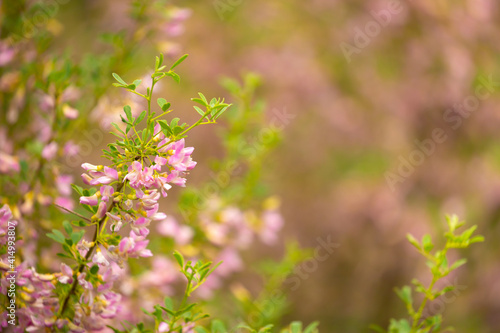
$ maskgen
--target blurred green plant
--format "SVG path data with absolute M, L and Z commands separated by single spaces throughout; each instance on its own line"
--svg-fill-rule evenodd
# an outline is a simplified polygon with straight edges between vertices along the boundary
M 427 287 L 419 279 L 412 279 L 413 288 L 407 285 L 395 290 L 397 294 L 402 300 L 406 306 L 409 318 L 397 320 L 392 318 L 387 331 L 376 325 L 369 326 L 374 330 L 383 333 L 436 333 L 450 331 L 454 330 L 450 327 L 442 328 L 443 318 L 441 314 L 425 317 L 424 310 L 428 303 L 449 292 L 455 290 L 456 286 L 450 285 L 441 288 L 436 286 L 442 279 L 446 277 L 453 271 L 465 264 L 467 260 L 463 257 L 450 264 L 447 257 L 449 249 L 457 249 L 468 248 L 471 244 L 484 241 L 484 237 L 480 235 L 473 235 L 478 226 L 475 225 L 467 229 L 460 234 L 455 232 L 465 224 L 465 222 L 460 222 L 457 215 L 447 216 L 448 231 L 444 235 L 446 242 L 442 249 L 434 250 L 435 246 L 430 235 L 425 234 L 420 243 L 415 237 L 410 234 L 407 235 L 408 240 L 418 251 L 423 256 L 427 259 L 426 264 L 429 268 L 433 278 Z M 414 299 L 412 294 L 413 290 L 424 296 L 419 305 Z

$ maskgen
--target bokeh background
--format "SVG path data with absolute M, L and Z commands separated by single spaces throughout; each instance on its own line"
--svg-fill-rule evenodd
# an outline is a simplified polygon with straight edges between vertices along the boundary
M 487 240 L 462 254 L 470 261 L 448 280 L 460 286 L 458 294 L 432 307 L 460 332 L 500 332 L 500 268 L 498 239 L 500 235 L 500 114 L 498 110 L 500 83 L 500 4 L 492 0 L 351 1 L 323 0 L 300 1 L 238 0 L 188 1 L 173 2 L 192 11 L 178 36 L 168 39 L 177 46 L 168 48 L 173 55 L 190 54 L 189 60 L 179 70 L 184 84 L 163 86 L 162 90 L 181 108 L 191 108 L 186 101 L 201 90 L 208 96 L 228 95 L 217 83 L 222 76 L 237 77 L 248 71 L 259 73 L 265 82 L 257 94 L 267 100 L 267 115 L 270 120 L 278 114 L 287 115 L 282 144 L 266 160 L 263 176 L 270 190 L 282 198 L 282 212 L 286 221 L 282 238 L 297 238 L 303 247 L 317 247 L 319 237 L 329 237 L 340 246 L 311 272 L 295 291 L 290 291 L 291 308 L 284 320 L 321 321 L 321 332 L 368 332 L 371 322 L 386 327 L 390 318 L 404 316 L 404 308 L 392 288 L 408 284 L 412 277 L 428 278 L 424 262 L 407 243 L 405 236 L 409 231 L 418 238 L 425 233 L 439 235 L 445 229 L 445 214 L 455 214 L 476 225 Z M 128 24 L 123 14 L 129 9 L 124 1 L 71 0 L 61 4 L 56 17 L 64 27 L 58 34 L 56 47 L 70 48 L 74 58 L 89 50 L 99 53 L 98 33 L 104 30 L 117 31 Z M 220 144 L 214 128 L 201 128 L 190 137 L 200 168 L 193 172 L 194 183 L 206 180 L 202 165 L 211 156 L 217 156 Z M 147 71 L 155 49 L 163 47 L 151 40 L 151 48 L 144 48 L 144 61 L 132 66 L 139 76 Z M 442 129 L 445 139 L 433 143 L 430 154 L 422 150 L 421 143 L 431 140 L 436 129 Z M 252 249 L 257 253 L 281 252 L 281 247 L 272 250 Z

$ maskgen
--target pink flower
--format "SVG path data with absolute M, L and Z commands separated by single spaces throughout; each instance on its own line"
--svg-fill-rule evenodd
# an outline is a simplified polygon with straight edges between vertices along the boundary
M 98 198 L 97 193 L 91 196 L 81 196 L 80 199 L 80 203 L 82 204 L 91 205 L 89 206 L 94 206 L 98 204 Z
M 104 256 L 99 248 L 97 248 L 96 252 L 93 256 L 92 261 L 93 263 L 97 263 L 100 266 L 109 266 L 110 264 L 106 258 Z
M 57 149 L 58 147 L 56 142 L 51 142 L 51 143 L 44 147 L 44 148 L 42 151 L 42 157 L 47 160 L 52 160 L 55 156 L 57 152 Z
M 63 149 L 65 155 L 70 157 L 74 156 L 78 154 L 80 149 L 78 145 L 75 145 L 72 141 L 68 141 L 65 145 Z
M 85 279 L 86 273 L 81 273 L 78 277 L 77 279 L 79 284 L 85 289 L 90 290 L 94 289 L 93 288 L 92 284 L 86 280 Z
M 112 220 L 113 220 L 112 224 L 110 226 L 110 230 L 116 232 L 120 230 L 123 224 L 120 216 L 112 214 L 113 213 L 107 212 L 106 215 Z
M 75 119 L 78 117 L 79 113 L 77 109 L 73 108 L 66 104 L 64 104 L 62 108 L 63 113 L 66 118 L 71 119 Z
M 100 192 L 102 196 L 102 200 L 106 202 L 111 198 L 114 192 L 114 188 L 113 187 L 108 185 L 101 186 L 100 191 Z
M 260 232 L 260 239 L 266 244 L 271 245 L 275 243 L 278 238 L 278 233 L 284 224 L 283 218 L 279 212 L 274 210 L 266 211 L 262 214 L 263 227 Z
M 141 163 L 135 160 L 128 168 L 128 174 L 123 178 L 129 180 L 129 183 L 132 188 L 139 189 L 143 187 L 150 188 L 154 184 L 153 169 L 146 167 L 143 170 Z
M 20 170 L 20 166 L 18 160 L 14 157 L 10 155 L 0 152 L 0 173 L 6 173 L 12 171 L 19 172 Z
M 99 177 L 90 181 L 91 186 L 92 185 L 107 184 L 113 183 L 111 182 L 118 180 L 118 172 L 114 169 L 108 167 L 104 167 L 104 172 L 94 173 L 95 177 Z
M 194 162 L 190 156 L 195 149 L 192 147 L 184 148 L 185 143 L 183 138 L 181 140 L 174 142 L 170 144 L 166 147 L 168 151 L 172 150 L 172 155 L 168 157 L 168 162 L 175 170 L 182 171 L 188 171 L 192 169 L 196 166 L 196 162 Z
M 58 278 L 58 281 L 61 283 L 65 284 L 69 284 L 73 283 L 73 272 L 71 268 L 65 264 L 63 263 L 61 263 L 61 274 Z
M 83 182 L 87 185 L 91 185 L 90 183 L 93 179 L 93 178 L 89 176 L 90 175 L 84 173 L 84 174 L 81 175 L 82 179 Z
M 148 240 L 144 240 L 143 237 L 138 236 L 131 232 L 129 237 L 123 238 L 119 244 L 118 248 L 119 252 L 127 255 L 132 258 L 143 257 L 149 257 L 153 255 L 150 250 L 146 249 L 149 242 Z
M 75 207 L 74 206 L 73 200 L 67 197 L 57 197 L 55 200 L 55 204 L 56 204 L 65 208 L 71 210 Z
M 88 163 L 83 163 L 81 166 L 84 170 L 89 171 L 96 171 L 98 170 L 98 166 Z
M 99 219 L 101 219 L 106 215 L 107 209 L 107 205 L 105 201 L 101 201 L 98 207 L 98 208 L 97 212 L 95 216 Z
M 147 236 L 149 233 L 149 229 L 147 228 L 152 220 L 142 217 L 140 217 L 132 223 L 131 227 L 134 233 L 139 236 Z
M 74 178 L 70 175 L 59 175 L 56 179 L 56 186 L 60 194 L 64 196 L 70 196 L 71 194 L 71 184 Z
M 179 225 L 175 218 L 171 217 L 167 217 L 166 219 L 161 222 L 157 225 L 157 230 L 161 235 L 174 238 L 175 242 L 180 245 L 188 244 L 191 240 L 194 234 L 193 230 L 189 226 L 183 225 Z
M 156 156 L 155 159 L 155 164 L 151 167 L 154 169 L 158 171 L 159 172 L 161 171 L 161 167 L 167 164 L 168 160 L 165 158 L 160 156 Z
M 100 184 L 104 184 L 103 185 L 112 183 L 114 181 L 118 180 L 118 172 L 114 169 L 106 166 L 104 167 L 100 166 L 96 166 L 89 163 L 83 163 L 81 167 L 88 171 L 89 175 L 82 174 L 82 179 L 86 184 L 95 186 Z
M 161 333 L 168 332 L 170 328 L 169 324 L 165 322 L 161 322 L 158 327 L 158 332 Z

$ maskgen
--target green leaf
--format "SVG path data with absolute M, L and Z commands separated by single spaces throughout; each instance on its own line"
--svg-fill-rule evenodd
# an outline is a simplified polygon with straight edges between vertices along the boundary
M 270 325 L 267 325 L 259 329 L 258 333 L 267 333 L 271 332 L 271 331 L 274 326 L 273 324 L 268 324 Z
M 177 118 L 173 118 L 170 124 L 170 128 L 172 129 L 176 127 L 178 123 L 178 121 L 181 119 Z
M 168 311 L 173 311 L 174 307 L 173 300 L 169 297 L 165 297 L 164 302 L 166 309 L 170 310 Z
M 467 259 L 463 258 L 461 259 L 460 259 L 456 261 L 451 265 L 450 270 L 450 271 L 454 270 L 463 265 L 467 262 Z
M 206 102 L 199 98 L 191 98 L 191 100 L 204 106 L 209 106 L 206 103 Z
M 409 333 L 411 332 L 411 328 L 409 323 L 406 319 L 402 319 L 399 321 L 394 320 L 396 319 L 391 319 L 389 328 L 389 332 L 400 333 Z
M 202 327 L 201 326 L 197 326 L 196 328 L 195 326 L 195 332 L 198 333 L 209 333 L 209 331 Z
M 306 327 L 306 328 L 303 333 L 312 333 L 317 332 L 317 327 L 319 326 L 319 322 L 314 322 L 310 324 Z
M 170 68 L 170 70 L 172 70 L 185 60 L 188 56 L 188 54 L 186 54 L 184 55 L 175 62 Z
M 96 275 L 97 274 L 99 270 L 99 266 L 97 265 L 93 265 L 90 269 L 90 272 L 92 275 Z
M 146 117 L 147 113 L 144 109 L 136 120 L 135 124 L 138 124 Z
M 46 236 L 62 244 L 66 243 L 65 242 L 65 236 L 58 230 L 54 229 L 53 228 L 52 233 L 47 233 Z
M 205 112 L 198 107 L 197 106 L 193 106 L 196 111 L 202 116 L 206 115 L 205 114 Z
M 403 301 L 407 306 L 411 306 L 413 303 L 412 296 L 412 292 L 411 287 L 407 286 L 405 286 L 400 289 L 397 289 L 396 287 L 396 292 L 397 294 Z
M 119 126 L 115 123 L 113 122 L 111 123 L 114 128 L 125 136 L 127 135 L 119 128 Z
M 65 230 L 68 235 L 71 235 L 73 231 L 73 229 L 71 225 L 68 221 L 64 220 L 66 221 L 63 221 L 63 226 Z
M 71 186 L 81 197 L 83 194 L 83 188 L 74 184 L 71 184 Z
M 177 83 L 180 83 L 180 77 L 177 73 L 173 72 L 167 72 L 166 75 L 168 75 L 172 77 Z
M 216 113 L 215 113 L 213 117 L 214 119 L 218 119 L 231 105 L 227 105 L 229 106 L 226 106 L 221 109 Z
M 198 94 L 203 101 L 204 103 L 204 105 L 209 105 L 209 104 L 205 96 L 200 92 L 198 92 Z
M 184 267 L 184 259 L 182 255 L 182 254 L 177 251 L 176 250 L 173 254 L 180 267 L 183 269 Z
M 133 83 L 134 86 L 137 87 L 141 84 L 142 80 L 140 79 L 136 80 L 134 80 Z
M 167 102 L 164 98 L 158 98 L 157 101 L 158 104 L 162 110 L 163 111 L 167 111 L 171 104 Z
M 301 333 L 302 329 L 302 324 L 301 322 L 295 321 L 290 324 L 290 332 L 293 333 Z
M 123 108 L 128 120 L 131 122 L 133 121 L 133 119 L 131 111 L 131 107 L 129 105 L 125 105 L 127 106 L 123 106 L 125 107 Z
M 431 251 L 432 250 L 434 246 L 432 243 L 432 241 L 430 235 L 427 234 L 423 236 L 422 241 L 422 246 L 424 251 L 427 252 Z
M 219 320 L 213 320 L 211 324 L 211 333 L 227 333 L 227 331 L 224 324 Z
M 160 57 L 157 56 L 156 59 L 155 66 L 155 70 L 158 70 L 162 64 L 163 62 L 163 54 L 160 53 Z
M 121 84 L 123 85 L 127 85 L 127 84 L 118 74 L 114 73 L 112 73 L 112 75 L 115 79 L 117 81 Z
M 470 239 L 470 244 L 480 242 L 484 242 L 485 238 L 483 236 L 477 235 L 479 236 L 476 236 Z
M 73 232 L 70 237 L 74 244 L 78 244 L 78 243 L 81 239 L 85 233 L 85 231 L 83 230 L 81 230 L 77 232 Z

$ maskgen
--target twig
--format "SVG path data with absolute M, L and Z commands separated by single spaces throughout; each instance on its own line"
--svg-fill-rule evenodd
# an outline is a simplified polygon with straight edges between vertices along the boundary
M 52 204 L 59 208 L 69 213 L 77 216 L 89 222 L 91 222 L 92 221 L 88 218 L 78 213 L 64 207 L 55 203 Z

